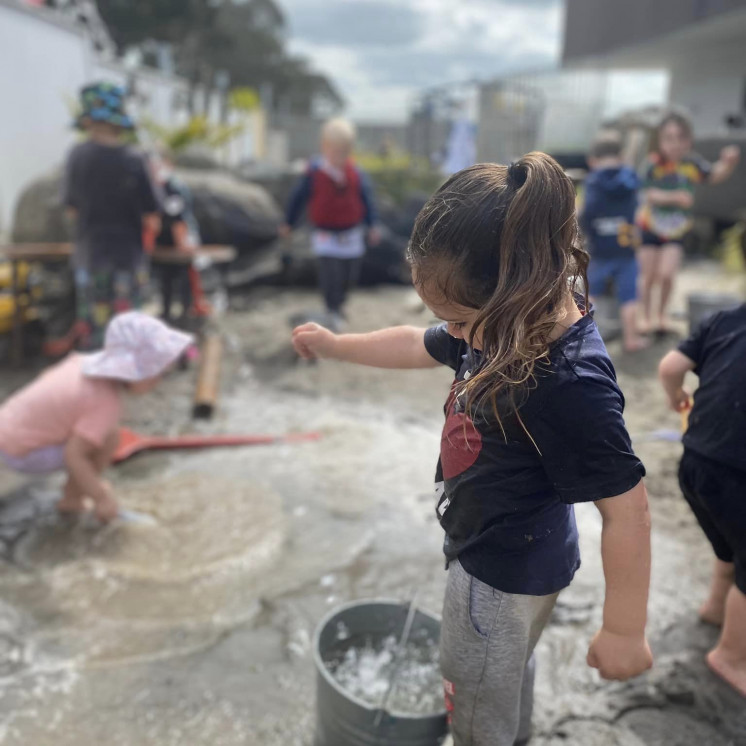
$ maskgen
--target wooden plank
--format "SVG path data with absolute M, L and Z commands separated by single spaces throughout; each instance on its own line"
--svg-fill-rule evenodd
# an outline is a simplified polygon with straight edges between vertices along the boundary
M 220 365 L 222 353 L 222 338 L 216 334 L 211 334 L 205 338 L 201 351 L 201 358 L 193 409 L 193 418 L 208 419 L 212 417 L 216 406 L 219 391 L 220 371 Z
M 212 264 L 224 264 L 229 263 L 235 260 L 237 253 L 232 246 L 209 246 L 199 247 L 194 254 L 181 251 L 174 248 L 156 248 L 151 257 L 154 264 L 178 264 L 189 265 L 196 259 L 204 258 L 209 260 Z
M 16 244 L 0 246 L 0 255 L 11 261 L 56 261 L 68 259 L 73 255 L 74 248 L 72 243 L 30 243 L 26 244 Z
M 74 252 L 74 246 L 70 243 L 29 243 L 25 244 L 13 244 L 0 246 L 0 255 L 11 261 L 52 261 L 70 258 Z M 157 248 L 152 256 L 154 261 L 160 263 L 178 263 L 189 264 L 195 257 L 204 257 L 215 263 L 229 263 L 236 258 L 237 254 L 235 247 L 225 245 L 206 245 L 198 248 L 195 255 L 190 254 L 170 248 Z

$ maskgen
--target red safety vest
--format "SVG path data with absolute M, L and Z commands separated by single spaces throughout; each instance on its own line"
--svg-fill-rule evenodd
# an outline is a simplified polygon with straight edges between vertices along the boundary
M 315 168 L 311 175 L 311 196 L 309 204 L 309 215 L 314 226 L 324 229 L 337 230 L 345 230 L 356 226 L 362 223 L 365 215 L 365 207 L 361 194 L 361 180 L 360 173 L 352 162 L 348 161 L 345 167 L 346 183 L 342 187 L 327 173 L 321 168 Z

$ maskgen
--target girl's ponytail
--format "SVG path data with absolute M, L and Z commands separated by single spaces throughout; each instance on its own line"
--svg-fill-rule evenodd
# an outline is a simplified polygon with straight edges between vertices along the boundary
M 528 176 L 528 171 L 525 164 L 520 162 L 514 162 L 508 167 L 506 177 L 507 185 L 512 189 L 517 190 L 525 184 Z
M 497 413 L 498 399 L 506 395 L 515 403 L 518 391 L 531 383 L 537 362 L 548 355 L 550 336 L 557 322 L 562 320 L 569 292 L 585 291 L 588 254 L 579 244 L 574 187 L 557 162 L 545 154 L 532 151 L 507 167 L 483 163 L 456 174 L 434 195 L 419 215 L 408 252 L 420 285 L 436 288 L 448 301 L 480 310 L 472 329 L 481 329 L 484 363 L 464 386 L 471 404 L 488 397 Z

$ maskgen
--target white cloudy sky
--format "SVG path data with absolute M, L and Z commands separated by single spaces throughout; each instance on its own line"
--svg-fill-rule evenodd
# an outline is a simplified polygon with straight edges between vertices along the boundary
M 348 102 L 348 114 L 357 119 L 380 120 L 403 119 L 413 95 L 417 90 L 442 83 L 472 79 L 489 79 L 509 72 L 544 69 L 556 65 L 561 52 L 562 0 L 279 0 L 288 17 L 291 49 L 311 60 L 315 68 L 329 75 L 336 83 Z M 655 98 L 661 87 L 661 82 L 631 80 L 622 75 L 612 86 L 625 99 Z

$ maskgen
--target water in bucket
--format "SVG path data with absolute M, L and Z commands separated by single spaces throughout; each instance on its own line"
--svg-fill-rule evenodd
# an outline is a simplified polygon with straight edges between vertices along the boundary
M 417 629 L 401 647 L 395 635 L 370 635 L 350 637 L 340 621 L 338 632 L 338 643 L 325 653 L 325 666 L 339 686 L 354 697 L 373 707 L 382 707 L 385 701 L 386 710 L 414 715 L 425 715 L 437 713 L 442 709 L 442 681 L 440 672 L 438 643 L 431 637 L 426 629 Z M 389 687 L 393 678 L 393 686 L 389 694 Z
M 444 705 L 438 655 L 440 622 L 437 617 L 417 608 L 414 602 L 408 605 L 388 600 L 370 600 L 350 603 L 331 612 L 320 624 L 316 634 L 314 656 L 318 673 L 316 746 L 439 746 L 447 733 L 447 715 Z

